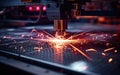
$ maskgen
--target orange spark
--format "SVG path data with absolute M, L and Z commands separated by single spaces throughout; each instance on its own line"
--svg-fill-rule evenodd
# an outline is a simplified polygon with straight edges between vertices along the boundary
M 48 42 L 50 43 L 48 44 L 52 44 L 55 48 L 62 48 L 71 43 L 74 43 L 78 41 L 76 40 L 70 40 L 62 38 L 56 39 L 58 38 L 49 38 Z
M 114 49 L 114 47 L 106 49 L 103 51 L 106 52 L 110 51 Z
M 55 38 L 53 35 L 45 31 L 43 32 L 45 33 L 51 37 L 51 38 Z
M 86 52 L 93 51 L 93 52 L 97 52 L 97 50 L 90 48 L 92 49 L 87 49 Z
M 103 17 L 99 17 L 98 20 L 100 22 L 104 22 L 105 18 Z
M 115 50 L 113 51 L 116 53 L 119 51 Z
M 110 63 L 114 60 L 111 58 L 107 61 Z
M 110 44 L 111 43 L 106 43 L 106 46 L 109 46 Z
M 106 54 L 104 53 L 101 54 L 104 56 L 106 56 Z
M 81 54 L 87 58 L 87 59 L 92 60 L 92 59 L 79 49 L 74 46 L 71 44 L 69 44 L 69 45 Z
M 117 34 L 113 34 L 113 36 L 119 36 Z
M 63 50 L 63 48 L 64 48 L 68 45 L 70 45 L 73 49 L 77 51 L 88 59 L 91 60 L 93 60 L 83 52 L 77 48 L 73 45 L 71 44 L 79 43 L 84 44 L 82 43 L 86 43 L 87 40 L 85 39 L 71 39 L 80 35 L 81 35 L 85 34 L 83 33 L 77 35 L 71 36 L 67 39 L 63 37 L 65 36 L 59 35 L 55 35 L 55 37 L 51 34 L 45 31 L 43 32 L 48 35 L 46 38 L 47 39 L 37 39 L 35 40 L 40 40 L 44 42 L 48 42 L 49 46 L 50 44 L 52 48 L 53 47 L 55 51 L 59 50 Z M 93 51 L 95 51 L 94 49 Z
M 69 37 L 68 39 L 72 39 L 73 38 L 84 34 L 88 32 L 82 32 L 82 33 L 75 35 Z

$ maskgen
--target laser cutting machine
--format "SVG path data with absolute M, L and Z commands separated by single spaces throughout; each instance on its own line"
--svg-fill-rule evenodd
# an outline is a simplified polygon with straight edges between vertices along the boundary
M 120 38 L 120 30 L 119 26 L 120 22 L 120 0 L 0 0 L 0 26 L 4 28 L 0 28 L 0 63 L 2 68 L 0 70 L 2 73 L 7 74 L 11 73 L 12 74 L 27 74 L 50 75 L 111 75 L 115 74 L 116 75 L 120 74 L 120 58 L 119 60 L 120 52 L 120 46 L 119 48 L 120 41 L 119 36 Z M 18 29 L 12 28 L 10 24 L 18 26 Z M 86 23 L 88 21 L 85 19 L 89 19 L 91 21 L 88 23 Z M 79 20 L 86 21 L 83 23 Z M 21 25 L 26 27 L 19 27 Z M 26 25 L 33 25 L 31 26 L 25 26 Z M 9 26 L 10 28 L 5 28 Z

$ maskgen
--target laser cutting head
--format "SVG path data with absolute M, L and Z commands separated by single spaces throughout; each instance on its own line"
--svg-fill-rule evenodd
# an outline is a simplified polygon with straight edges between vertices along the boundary
M 56 35 L 57 36 L 58 35 L 65 36 L 65 31 L 67 28 L 67 20 L 54 20 L 54 29 L 56 32 L 55 36 Z

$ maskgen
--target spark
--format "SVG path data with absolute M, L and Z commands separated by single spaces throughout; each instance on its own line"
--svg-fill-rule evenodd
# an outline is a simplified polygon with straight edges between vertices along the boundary
M 36 52 L 39 52 L 44 48 L 40 47 L 34 47 L 34 51 L 26 52 L 28 54 Z
M 110 35 L 108 34 L 103 34 L 105 33 L 99 34 L 93 33 L 83 32 L 79 34 L 75 34 L 68 37 L 67 34 L 67 32 L 65 36 L 61 35 L 53 35 L 46 31 L 39 32 L 35 29 L 32 29 L 30 33 L 27 35 L 32 35 L 28 37 L 25 37 L 25 34 L 22 34 L 20 37 L 22 38 L 18 38 L 16 39 L 26 38 L 32 40 L 38 41 L 38 42 L 40 41 L 48 43 L 50 46 L 50 48 L 54 49 L 55 53 L 60 52 L 62 52 L 59 54 L 62 54 L 63 50 L 67 47 L 71 48 L 75 51 L 73 52 L 77 52 L 89 60 L 92 60 L 92 58 L 91 58 L 83 51 L 79 48 L 76 47 L 77 44 L 82 45 L 91 41 L 101 40 L 105 40 L 105 39 L 110 37 Z M 105 56 L 106 56 L 106 53 L 104 52 L 110 52 L 108 51 L 114 50 L 115 53 L 119 51 L 113 49 L 116 49 L 113 47 L 111 48 L 110 48 L 103 50 L 103 51 L 102 55 Z M 43 51 L 43 47 L 34 47 L 34 51 L 30 52 L 26 52 L 28 53 L 32 53 L 38 51 L 39 53 L 42 49 Z M 92 51 L 95 52 L 99 52 L 93 48 L 89 48 L 91 49 L 87 49 L 84 51 L 88 52 Z M 107 43 L 103 45 L 109 46 L 112 44 L 110 43 L 105 42 Z M 112 62 L 113 59 L 112 58 L 108 60 L 108 62 Z M 2 37 L 5 38 L 10 38 L 12 37 L 4 36 Z M 25 51 L 23 46 L 21 46 L 20 49 L 23 49 Z M 117 34 L 113 34 L 112 36 L 118 36 Z M 35 32 L 35 37 L 33 37 L 32 33 L 33 35 Z M 85 38 L 79 37 L 81 36 L 85 36 Z M 16 41 L 12 43 L 17 43 Z M 21 43 L 23 42 L 25 41 L 21 41 Z M 66 35 L 67 37 L 67 38 L 65 37 Z M 17 47 L 14 48 L 17 49 Z M 7 44 L 9 44 L 8 42 Z
M 109 58 L 108 62 L 111 63 L 113 60 L 113 58 Z
M 37 50 L 39 52 L 44 48 L 40 47 L 34 47 L 34 50 Z
M 104 56 L 106 56 L 106 54 L 104 53 L 101 54 Z
M 45 31 L 43 32 L 45 33 L 51 37 L 52 38 L 56 38 L 54 36 L 49 33 Z
M 69 45 L 81 54 L 87 58 L 87 59 L 92 60 L 92 59 L 79 49 L 74 46 L 71 44 L 69 44 Z
M 114 47 L 106 49 L 103 51 L 106 52 L 110 51 L 114 49 Z
M 86 40 L 88 39 L 73 39 L 73 38 L 78 36 L 81 35 L 85 34 L 83 33 L 76 35 L 71 36 L 67 39 L 62 36 L 56 35 L 55 36 L 55 37 L 51 34 L 45 31 L 43 32 L 48 35 L 47 38 L 48 39 L 37 39 L 45 42 L 49 42 L 47 43 L 50 44 L 53 49 L 56 50 L 60 49 L 60 50 L 69 45 L 70 46 L 81 54 L 85 57 L 90 60 L 93 60 L 88 56 L 86 55 L 88 54 L 86 54 L 79 49 L 74 46 L 73 44 L 76 43 L 82 43 L 80 44 L 86 43 Z M 72 37 L 72 40 L 71 38 Z
M 89 34 L 89 36 L 96 36 L 98 34 Z
M 97 50 L 90 48 L 92 49 L 87 49 L 86 52 L 93 51 L 93 52 L 97 52 Z
M 117 34 L 113 34 L 113 36 L 119 36 Z
M 77 40 L 71 40 L 63 38 L 49 38 L 48 42 L 49 40 L 49 44 L 55 45 L 53 46 L 56 48 L 62 48 L 71 43 L 75 43 L 79 41 Z
M 75 35 L 69 37 L 68 39 L 72 39 L 73 38 L 84 34 L 88 32 L 82 32 L 82 33 Z
M 111 43 L 106 43 L 106 46 L 109 46 L 110 44 Z
M 119 51 L 115 50 L 113 51 L 116 53 Z

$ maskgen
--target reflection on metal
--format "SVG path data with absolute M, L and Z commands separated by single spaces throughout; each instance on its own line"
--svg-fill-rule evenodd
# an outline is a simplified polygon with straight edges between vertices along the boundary
M 63 64 L 63 50 L 61 49 L 57 49 L 55 50 L 54 51 L 54 62 L 57 63 Z
M 70 65 L 71 69 L 75 70 L 76 71 L 81 71 L 79 72 L 83 71 L 81 72 L 87 71 L 88 67 L 88 64 L 86 62 L 82 61 L 78 61 L 76 62 L 75 62 Z

